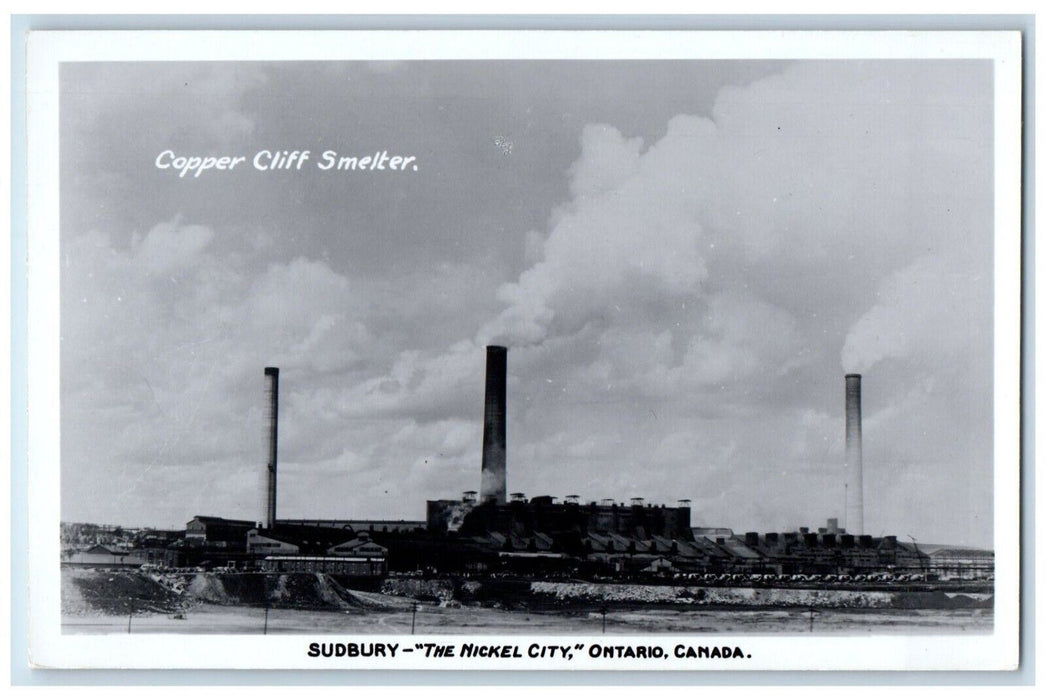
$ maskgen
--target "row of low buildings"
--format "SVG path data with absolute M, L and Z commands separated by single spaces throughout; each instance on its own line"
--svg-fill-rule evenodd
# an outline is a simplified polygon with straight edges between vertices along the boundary
M 354 521 L 355 529 L 345 522 L 326 521 L 322 523 L 297 521 L 279 522 L 268 530 L 253 522 L 209 516 L 197 516 L 188 522 L 184 531 L 143 531 L 135 541 L 127 544 L 98 544 L 64 549 L 63 563 L 69 565 L 104 567 L 133 566 L 153 566 L 171 568 L 190 567 L 248 569 L 290 572 L 323 572 L 352 577 L 382 577 L 387 574 L 388 549 L 370 539 L 374 527 L 386 527 L 385 532 L 404 528 L 402 522 L 392 529 L 378 521 Z
M 932 555 L 913 542 L 902 542 L 893 536 L 877 537 L 847 534 L 834 518 L 814 533 L 805 527 L 787 532 L 735 534 L 727 528 L 691 528 L 689 503 L 683 500 L 676 506 L 648 504 L 637 498 L 628 504 L 610 501 L 582 503 L 575 495 L 561 500 L 543 496 L 527 500 L 520 493 L 507 503 L 476 503 L 468 491 L 460 501 L 429 501 L 428 506 L 428 531 L 447 535 L 465 553 L 461 556 L 470 570 L 557 568 L 576 574 L 609 574 L 687 572 L 773 573 L 780 574 L 854 574 L 901 572 L 933 574 L 937 566 Z M 988 576 L 993 570 L 993 553 L 972 549 L 961 552 L 970 561 L 965 570 L 969 577 Z
M 227 568 L 291 572 L 317 572 L 372 579 L 395 573 L 418 572 L 477 574 L 504 573 L 539 576 L 623 577 L 702 572 L 754 574 L 826 574 L 917 573 L 944 579 L 989 579 L 994 573 L 994 553 L 985 550 L 915 544 L 892 537 L 854 536 L 839 528 L 834 521 L 814 532 L 804 527 L 790 532 L 735 534 L 727 528 L 690 528 L 689 506 L 670 507 L 642 504 L 560 502 L 542 497 L 499 503 L 429 501 L 427 521 L 321 520 L 279 520 L 269 529 L 251 521 L 198 516 L 188 522 L 184 531 L 142 531 L 131 546 L 97 545 L 67 554 L 66 564 L 90 566 L 144 566 Z
M 725 528 L 691 528 L 688 504 L 671 507 L 641 503 L 582 503 L 568 498 L 561 502 L 544 497 L 529 500 L 519 499 L 502 504 L 492 503 L 456 505 L 453 501 L 429 502 L 429 532 L 445 533 L 462 553 L 448 561 L 462 561 L 467 571 L 558 571 L 572 575 L 644 575 L 677 572 L 706 572 L 802 574 L 860 574 L 876 572 L 907 572 L 932 573 L 933 559 L 913 543 L 900 542 L 896 537 L 853 536 L 841 531 L 834 522 L 814 533 L 803 527 L 793 532 L 736 534 Z

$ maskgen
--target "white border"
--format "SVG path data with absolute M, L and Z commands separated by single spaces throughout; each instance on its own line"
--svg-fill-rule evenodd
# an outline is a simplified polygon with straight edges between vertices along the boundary
M 39 667 L 88 668 L 260 668 L 560 670 L 1008 670 L 1017 668 L 1019 616 L 1019 514 L 1021 47 L 1019 32 L 831 32 L 457 31 L 331 31 L 309 32 L 227 31 L 124 31 L 116 32 L 37 32 L 28 41 L 28 394 L 30 660 Z M 482 636 L 482 642 L 511 644 L 589 642 L 675 645 L 679 643 L 740 645 L 751 660 L 668 661 L 655 665 L 647 661 L 534 661 L 401 658 L 378 665 L 368 659 L 309 659 L 304 652 L 309 641 L 347 641 L 346 636 L 133 635 L 63 636 L 60 629 L 59 522 L 59 274 L 58 65 L 66 61 L 541 59 L 806 59 L 975 58 L 995 61 L 995 484 L 996 602 L 994 631 L 991 635 L 873 636 L 864 637 L 744 636 L 739 634 L 614 637 L 559 635 Z M 369 635 L 356 641 L 461 643 L 466 637 Z

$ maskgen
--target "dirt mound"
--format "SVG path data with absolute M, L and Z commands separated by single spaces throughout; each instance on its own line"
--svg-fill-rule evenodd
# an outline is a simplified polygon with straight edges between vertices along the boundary
M 108 571 L 66 568 L 62 570 L 62 613 L 69 615 L 100 614 L 113 615 L 123 615 L 152 612 L 167 613 L 182 611 L 190 601 L 169 590 L 147 576 L 143 576 L 136 571 Z
M 150 612 L 163 613 L 179 612 L 204 603 L 224 606 L 271 607 L 316 610 L 394 610 L 409 607 L 410 603 L 390 596 L 347 589 L 328 575 L 311 573 L 289 574 L 263 573 L 208 573 L 174 574 L 161 577 L 134 570 L 116 572 L 69 568 L 62 571 L 62 612 L 68 615 L 121 615 Z
M 277 574 L 273 573 L 202 573 L 196 575 L 187 587 L 186 592 L 195 599 L 213 604 L 233 606 L 263 606 L 268 605 L 273 607 L 318 610 L 344 610 L 359 609 L 384 610 L 397 608 L 397 601 L 386 596 L 347 589 L 330 576 L 316 573 Z
M 205 573 L 197 575 L 202 581 L 196 585 L 211 595 L 211 602 L 224 605 L 259 606 L 270 605 L 283 599 L 275 593 L 286 588 L 280 581 L 291 576 L 306 576 L 290 574 L 286 575 L 261 573 Z M 191 588 L 190 593 L 197 595 Z
M 388 610 L 409 610 L 413 602 L 400 597 L 381 594 L 368 591 L 361 591 L 344 588 L 331 578 L 326 576 L 327 582 L 340 598 L 350 607 L 365 610 L 375 611 Z
M 332 590 L 322 579 L 326 578 L 321 574 L 288 574 L 274 577 L 268 582 L 273 585 L 268 592 L 268 599 L 270 604 L 280 607 L 300 608 L 321 610 L 326 609 L 343 609 L 348 606 Z
M 238 603 L 237 596 L 230 595 L 220 577 L 213 575 L 200 573 L 192 577 L 184 590 L 187 594 L 200 601 L 222 605 L 233 605 Z
M 189 595 L 199 600 L 217 605 L 258 607 L 268 605 L 274 607 L 322 610 L 338 610 L 361 606 L 356 605 L 345 594 L 345 590 L 326 575 L 310 573 L 286 574 L 264 573 L 201 573 L 194 576 L 186 590 Z
M 319 610 L 330 609 L 343 609 L 348 606 L 332 590 L 330 586 L 323 581 L 325 577 L 321 574 L 283 574 L 266 577 L 267 588 L 265 592 L 267 602 L 276 607 L 298 608 Z

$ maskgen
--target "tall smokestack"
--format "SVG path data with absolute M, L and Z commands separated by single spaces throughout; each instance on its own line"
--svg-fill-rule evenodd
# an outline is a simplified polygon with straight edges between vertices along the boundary
M 483 447 L 481 473 L 481 503 L 492 500 L 502 504 L 506 502 L 506 394 L 507 348 L 499 346 L 487 346 Z
M 845 379 L 846 386 L 845 395 L 846 429 L 846 529 L 849 534 L 864 535 L 863 486 L 862 427 L 861 410 L 861 374 L 846 374 Z
M 277 477 L 277 436 L 278 412 L 279 369 L 274 367 L 266 367 L 264 371 L 266 387 L 266 395 L 268 407 L 268 442 L 267 469 L 266 518 L 266 528 L 272 528 L 276 520 Z

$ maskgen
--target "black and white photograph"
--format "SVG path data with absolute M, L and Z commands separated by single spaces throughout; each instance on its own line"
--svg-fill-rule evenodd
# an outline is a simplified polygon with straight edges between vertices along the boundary
M 986 645 L 1012 627 L 1017 601 L 996 588 L 1016 582 L 1017 427 L 999 421 L 1016 409 L 1013 327 L 1019 227 L 999 228 L 1019 189 L 999 160 L 999 134 L 1020 122 L 1000 106 L 1000 82 L 1020 69 L 976 53 L 784 56 L 757 48 L 728 57 L 690 57 L 674 52 L 611 56 L 561 52 L 461 58 L 393 50 L 384 58 L 259 57 L 55 60 L 55 193 L 43 206 L 53 210 L 57 349 L 53 480 L 46 496 L 58 521 L 31 522 L 55 542 L 43 571 L 55 596 L 31 601 L 74 648 L 160 639 L 236 635 L 261 643 L 307 638 L 287 664 L 358 662 L 411 664 L 447 644 L 452 663 L 512 655 L 522 664 L 725 664 L 728 668 L 979 665 L 969 651 L 952 661 L 908 661 L 901 650 L 876 659 L 772 660 L 775 640 L 845 644 Z M 1019 51 L 1019 42 L 986 34 L 989 45 Z

